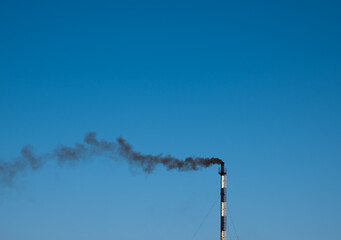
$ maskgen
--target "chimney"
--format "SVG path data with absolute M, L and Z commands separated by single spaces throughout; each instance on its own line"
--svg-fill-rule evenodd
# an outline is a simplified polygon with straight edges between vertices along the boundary
M 225 218 L 226 212 L 226 208 L 225 204 L 226 200 L 226 170 L 224 167 L 224 162 L 221 163 L 221 168 L 219 173 L 221 176 L 221 221 L 220 226 L 221 224 L 220 233 L 220 240 L 225 240 L 226 238 L 226 216 Z

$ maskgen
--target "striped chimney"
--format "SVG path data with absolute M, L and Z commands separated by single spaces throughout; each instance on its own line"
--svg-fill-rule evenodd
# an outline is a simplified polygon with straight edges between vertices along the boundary
M 224 162 L 222 162 L 221 165 L 221 169 L 219 173 L 221 176 L 221 221 L 220 236 L 220 240 L 225 240 L 226 238 L 226 216 L 225 218 L 226 212 L 226 170 L 224 167 Z

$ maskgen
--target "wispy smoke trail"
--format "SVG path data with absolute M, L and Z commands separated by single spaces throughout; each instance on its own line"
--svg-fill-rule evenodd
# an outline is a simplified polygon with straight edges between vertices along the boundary
M 112 159 L 116 159 L 120 157 L 127 160 L 129 164 L 139 166 L 145 173 L 151 173 L 155 169 L 156 165 L 161 165 L 165 166 L 167 170 L 192 171 L 208 167 L 214 164 L 220 164 L 222 160 L 215 158 L 209 158 L 189 157 L 183 160 L 174 157 L 169 155 L 165 156 L 161 154 L 157 155 L 147 155 L 134 151 L 131 145 L 130 145 L 121 137 L 116 140 L 116 142 L 111 142 L 103 139 L 101 140 L 97 140 L 95 132 L 89 132 L 84 139 L 84 143 L 77 143 L 71 147 L 60 145 L 49 153 L 38 156 L 33 153 L 33 148 L 30 146 L 25 146 L 21 151 L 21 156 L 10 162 L 0 160 L 0 185 L 11 185 L 14 179 L 17 175 L 30 169 L 34 171 L 39 169 L 49 160 L 56 160 L 60 163 L 68 162 L 73 164 L 99 156 L 106 156 Z

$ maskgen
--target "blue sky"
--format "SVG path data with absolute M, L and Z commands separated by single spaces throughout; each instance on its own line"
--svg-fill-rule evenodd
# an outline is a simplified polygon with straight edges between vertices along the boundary
M 9 161 L 18 156 L 22 147 L 27 144 L 33 145 L 38 153 L 47 152 L 59 144 L 71 145 L 82 140 L 86 132 L 96 131 L 99 138 L 113 139 L 123 135 L 138 151 L 145 153 L 169 153 L 181 159 L 188 156 L 219 157 L 228 163 L 228 201 L 239 240 L 325 239 L 334 240 L 340 239 L 341 207 L 340 173 L 341 113 L 341 58 L 340 3 L 336 1 L 53 1 L 5 1 L 0 2 L 0 127 L 0 158 Z M 97 158 L 77 166 L 60 166 L 52 161 L 37 172 L 29 172 L 16 179 L 14 186 L 0 190 L 0 240 L 152 239 L 191 239 L 212 204 L 216 203 L 197 234 L 195 240 L 219 238 L 219 184 L 218 166 L 200 171 L 181 173 L 158 168 L 152 175 L 146 175 L 137 169 L 129 167 L 122 159 L 115 162 L 105 158 Z M 237 239 L 230 217 L 228 223 L 232 240 Z

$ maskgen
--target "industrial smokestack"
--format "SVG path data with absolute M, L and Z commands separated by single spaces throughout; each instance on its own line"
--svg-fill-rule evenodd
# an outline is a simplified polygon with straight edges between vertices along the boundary
M 224 167 L 224 162 L 221 162 L 221 169 L 219 173 L 221 176 L 221 212 L 220 232 L 220 240 L 225 240 L 226 238 L 226 170 Z

